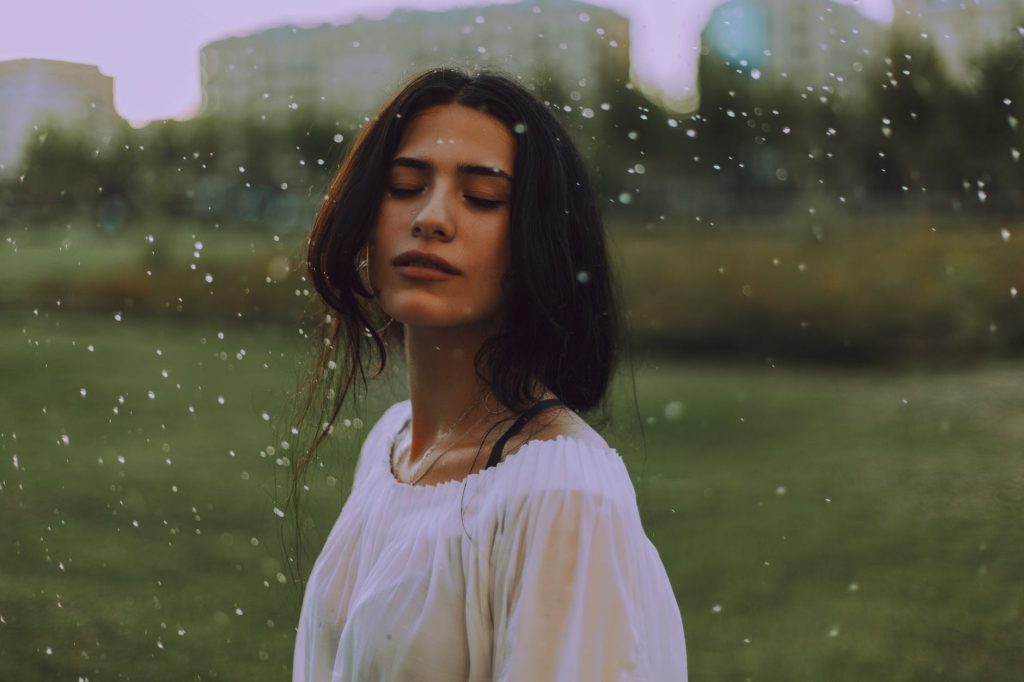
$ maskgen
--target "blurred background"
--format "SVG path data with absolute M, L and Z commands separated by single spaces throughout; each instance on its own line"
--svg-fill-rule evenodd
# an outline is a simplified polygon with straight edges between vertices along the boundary
M 72 3 L 39 0 L 0 11 L 0 680 L 288 679 L 300 596 L 284 498 L 300 432 L 294 409 L 311 366 L 318 304 L 303 273 L 305 238 L 326 186 L 367 117 L 405 78 L 430 65 L 496 66 L 518 76 L 559 114 L 585 152 L 600 196 L 631 329 L 631 350 L 618 375 L 606 435 L 634 476 L 645 526 L 666 564 L 684 617 L 692 680 L 1017 680 L 1024 669 L 1024 139 L 1024 0 L 694 0 L 461 4 L 440 0 L 364 2 Z M 307 478 L 305 571 L 345 500 L 360 442 L 383 408 L 406 395 L 397 363 L 342 417 Z

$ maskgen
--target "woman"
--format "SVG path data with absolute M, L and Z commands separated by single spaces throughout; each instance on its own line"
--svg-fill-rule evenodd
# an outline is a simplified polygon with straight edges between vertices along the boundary
M 415 77 L 366 125 L 333 182 L 311 233 L 308 264 L 313 283 L 328 308 L 323 331 L 321 365 L 342 366 L 332 422 L 349 390 L 367 375 L 362 363 L 375 351 L 381 373 L 389 349 L 405 352 L 410 399 L 390 406 L 371 429 L 363 444 L 351 493 L 312 570 L 304 596 L 294 655 L 294 680 L 679 680 L 687 677 L 682 621 L 664 567 L 642 529 L 632 485 L 620 457 L 577 413 L 591 411 L 605 400 L 618 336 L 618 315 L 600 220 L 583 164 L 567 133 L 544 105 L 511 79 L 438 68 Z

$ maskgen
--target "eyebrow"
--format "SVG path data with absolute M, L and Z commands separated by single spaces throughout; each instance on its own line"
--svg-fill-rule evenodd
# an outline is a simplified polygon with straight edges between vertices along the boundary
M 512 183 L 514 177 L 499 168 L 468 164 L 459 164 L 456 168 L 458 174 L 465 175 L 479 175 L 487 177 L 498 177 L 503 178 Z M 392 167 L 404 167 L 422 170 L 433 170 L 434 166 L 430 163 L 424 160 L 407 157 L 397 157 L 392 162 Z

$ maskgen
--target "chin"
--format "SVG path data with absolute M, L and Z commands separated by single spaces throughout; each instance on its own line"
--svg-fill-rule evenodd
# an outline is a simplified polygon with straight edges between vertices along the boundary
M 496 306 L 482 306 L 470 303 L 455 303 L 439 296 L 420 292 L 404 292 L 393 296 L 382 296 L 381 304 L 386 313 L 404 325 L 414 327 L 425 327 L 448 328 L 485 325 L 489 327 L 499 323 L 500 312 Z

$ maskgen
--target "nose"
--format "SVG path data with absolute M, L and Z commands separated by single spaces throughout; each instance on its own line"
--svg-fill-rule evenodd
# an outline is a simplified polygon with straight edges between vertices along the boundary
M 412 226 L 414 234 L 425 234 L 430 237 L 449 240 L 455 236 L 455 229 L 448 208 L 447 196 L 442 185 L 437 183 L 427 194 L 424 202 L 416 212 Z

